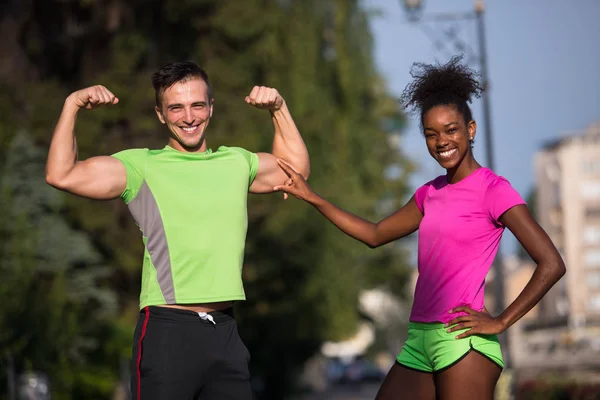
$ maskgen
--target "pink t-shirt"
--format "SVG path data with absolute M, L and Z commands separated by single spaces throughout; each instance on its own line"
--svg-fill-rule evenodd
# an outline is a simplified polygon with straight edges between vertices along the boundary
M 410 320 L 416 322 L 446 322 L 461 314 L 450 314 L 449 310 L 459 306 L 466 305 L 476 310 L 482 310 L 484 306 L 484 282 L 498 249 L 504 228 L 498 220 L 504 212 L 517 205 L 525 203 L 519 194 L 506 179 L 497 175 L 488 168 L 479 168 L 462 180 L 454 184 L 448 183 L 445 175 L 438 177 L 419 188 L 415 194 L 416 204 L 424 216 L 419 227 L 418 236 L 418 277 Z

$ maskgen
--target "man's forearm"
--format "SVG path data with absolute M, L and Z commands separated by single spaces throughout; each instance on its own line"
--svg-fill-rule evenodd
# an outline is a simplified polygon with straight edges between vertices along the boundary
M 285 101 L 278 111 L 271 111 L 272 120 L 275 128 L 272 153 L 277 157 L 284 159 L 294 166 L 297 171 L 307 178 L 310 172 L 310 164 L 308 152 L 305 144 L 286 105 Z
M 79 107 L 73 103 L 70 99 L 67 99 L 55 128 L 48 155 L 46 167 L 46 178 L 50 184 L 59 182 L 67 176 L 77 161 L 77 147 L 74 132 L 75 124 Z

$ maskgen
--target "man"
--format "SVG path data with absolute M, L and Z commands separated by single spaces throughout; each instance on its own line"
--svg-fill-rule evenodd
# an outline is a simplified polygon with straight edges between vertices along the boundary
M 118 98 L 103 86 L 94 86 L 72 93 L 66 100 L 51 143 L 46 169 L 46 180 L 52 186 L 77 195 L 94 199 L 110 199 L 122 197 L 142 232 L 145 247 L 140 298 L 140 316 L 134 336 L 131 389 L 134 399 L 252 399 L 248 369 L 249 353 L 238 334 L 232 311 L 232 301 L 245 299 L 241 273 L 247 226 L 247 193 L 269 193 L 289 179 L 277 163 L 279 157 L 296 166 L 306 177 L 310 172 L 308 152 L 283 98 L 275 89 L 255 86 L 245 100 L 248 104 L 270 111 L 275 130 L 272 153 L 252 153 L 244 149 L 224 146 L 213 152 L 207 145 L 206 133 L 213 111 L 213 101 L 208 75 L 197 65 L 189 61 L 162 66 L 152 77 L 156 98 L 157 119 L 169 129 L 168 144 L 161 150 L 131 149 L 108 156 L 95 157 L 78 162 L 74 127 L 78 111 L 118 103 Z

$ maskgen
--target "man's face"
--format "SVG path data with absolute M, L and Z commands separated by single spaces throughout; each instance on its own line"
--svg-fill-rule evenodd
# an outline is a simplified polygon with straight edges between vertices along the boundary
M 166 124 L 170 132 L 169 146 L 180 151 L 189 152 L 206 151 L 204 137 L 205 131 L 209 124 L 213 109 L 213 99 L 209 98 L 208 87 L 202 79 L 196 78 L 178 82 L 169 88 L 165 90 L 161 98 L 161 107 L 156 106 L 156 112 L 161 123 Z

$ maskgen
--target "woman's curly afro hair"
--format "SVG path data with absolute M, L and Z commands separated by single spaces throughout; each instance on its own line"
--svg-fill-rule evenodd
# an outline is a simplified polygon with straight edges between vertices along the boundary
M 453 105 L 463 115 L 466 124 L 472 120 L 472 113 L 467 103 L 471 102 L 473 97 L 480 97 L 484 89 L 480 81 L 480 74 L 461 63 L 463 56 L 453 56 L 449 62 L 443 65 L 437 64 L 414 63 L 409 74 L 414 78 L 412 82 L 406 86 L 400 99 L 402 106 L 412 114 L 419 112 L 422 124 L 424 114 L 433 107 L 441 105 Z

